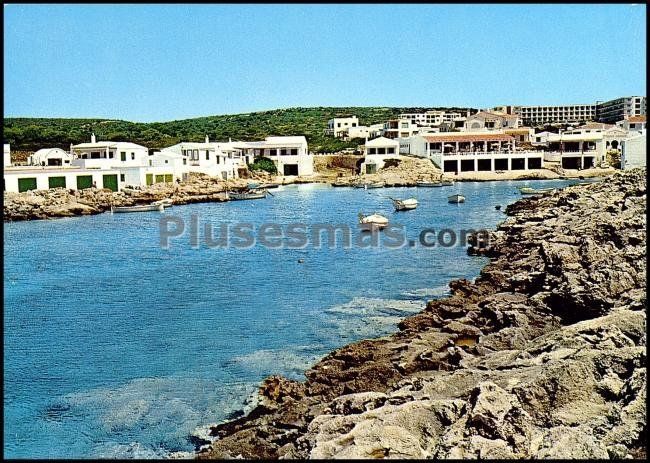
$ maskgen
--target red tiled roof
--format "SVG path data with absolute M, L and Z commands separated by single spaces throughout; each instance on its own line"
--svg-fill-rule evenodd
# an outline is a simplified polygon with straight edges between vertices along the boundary
M 638 115 L 636 116 L 632 116 L 628 118 L 628 122 L 646 122 L 646 116 L 644 115 Z
M 429 142 L 480 142 L 485 141 L 489 142 L 492 141 L 512 141 L 515 139 L 511 136 L 506 134 L 465 134 L 461 132 L 457 134 L 446 133 L 443 135 L 425 135 L 424 138 Z

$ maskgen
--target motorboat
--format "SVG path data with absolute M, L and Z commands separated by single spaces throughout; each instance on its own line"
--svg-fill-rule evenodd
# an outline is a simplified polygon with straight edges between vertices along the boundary
M 452 180 L 441 180 L 441 186 L 452 186 L 454 185 L 454 181 Z
M 362 182 L 358 182 L 360 183 L 355 183 L 353 186 L 356 188 L 372 189 L 375 188 L 382 188 L 386 185 L 385 184 L 384 182 L 368 182 L 370 183 Z
M 456 204 L 465 202 L 465 197 L 459 194 L 455 194 L 448 197 L 448 202 L 451 203 L 456 203 Z
M 162 204 L 150 204 L 146 205 L 122 206 L 115 207 L 111 205 L 111 212 L 114 213 L 143 212 L 154 211 L 158 211 L 163 212 L 165 206 Z
M 390 198 L 392 199 L 396 211 L 409 210 L 415 209 L 417 207 L 418 203 L 417 199 L 413 198 L 405 199 L 403 200 Z
M 416 185 L 418 187 L 439 187 L 443 186 L 441 182 L 440 181 L 428 182 L 420 181 L 422 182 L 417 182 Z
M 359 212 L 359 225 L 367 226 L 363 227 L 370 230 L 377 229 L 381 230 L 387 226 L 389 221 L 388 218 L 376 213 L 371 215 L 366 216 Z

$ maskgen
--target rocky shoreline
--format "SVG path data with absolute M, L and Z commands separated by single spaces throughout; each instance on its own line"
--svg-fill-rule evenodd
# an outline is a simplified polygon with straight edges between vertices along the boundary
M 429 302 L 424 311 L 402 321 L 396 334 L 350 344 L 329 354 L 306 372 L 306 381 L 299 382 L 273 375 L 260 385 L 260 402 L 247 416 L 211 427 L 212 441 L 197 451 L 197 458 L 641 458 L 646 457 L 646 187 L 645 168 L 613 175 L 606 182 L 573 186 L 547 196 L 522 199 L 505 210 L 509 217 L 492 233 L 489 241 L 471 250 L 492 257 L 475 282 L 460 280 L 450 283 L 452 296 Z

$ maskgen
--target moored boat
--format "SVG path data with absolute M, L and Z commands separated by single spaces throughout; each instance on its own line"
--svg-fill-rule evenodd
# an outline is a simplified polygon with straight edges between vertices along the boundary
M 423 182 L 417 182 L 416 185 L 418 187 L 439 187 L 443 186 L 441 182 L 437 181 L 431 182 L 427 182 L 421 181 Z
M 369 189 L 378 188 L 382 188 L 386 185 L 385 184 L 384 182 L 359 182 L 352 185 L 356 188 L 362 188 Z
M 260 199 L 264 199 L 268 192 L 264 189 L 260 190 L 256 189 L 255 190 L 251 190 L 240 192 L 227 192 L 227 199 L 234 200 L 243 200 Z
M 459 194 L 455 194 L 448 197 L 449 204 L 450 203 L 464 203 L 465 201 L 465 197 Z
M 553 189 L 535 189 L 528 187 L 520 187 L 519 190 L 522 195 L 543 194 L 547 194 L 551 193 L 555 190 Z
M 441 180 L 441 186 L 452 186 L 454 185 L 454 181 L 452 180 Z
M 169 208 L 173 206 L 173 202 L 171 199 L 167 198 L 151 203 L 153 205 L 162 205 L 166 208 Z
M 364 228 L 370 230 L 377 229 L 381 230 L 387 226 L 389 221 L 386 217 L 376 213 L 371 215 L 366 216 L 359 212 L 359 224 L 365 226 Z
M 417 207 L 418 203 L 417 199 L 413 198 L 405 199 L 404 200 L 396 199 L 391 198 L 395 207 L 396 211 L 409 210 L 415 209 Z
M 114 207 L 116 206 L 111 206 L 111 212 L 118 213 L 138 212 L 157 211 L 163 212 L 165 206 L 162 204 L 150 204 L 146 205 L 122 206 Z

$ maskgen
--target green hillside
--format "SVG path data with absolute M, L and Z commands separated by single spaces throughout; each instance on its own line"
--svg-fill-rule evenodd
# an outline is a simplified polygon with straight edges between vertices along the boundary
M 91 119 L 17 118 L 4 118 L 3 135 L 4 143 L 11 143 L 13 150 L 33 151 L 45 147 L 57 147 L 68 149 L 69 145 L 89 141 L 90 135 L 94 131 L 98 140 L 129 141 L 155 149 L 159 149 L 183 141 L 203 141 L 206 134 L 214 141 L 226 141 L 230 138 L 243 141 L 259 140 L 271 135 L 306 135 L 311 151 L 328 152 L 356 146 L 360 140 L 345 142 L 324 135 L 328 120 L 334 117 L 348 115 L 358 115 L 361 125 L 376 124 L 395 117 L 402 112 L 413 112 L 439 108 L 349 107 L 316 107 L 312 108 L 292 108 L 244 114 L 213 116 L 165 122 L 139 123 L 119 120 Z M 466 108 L 450 108 L 464 111 Z

